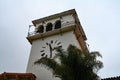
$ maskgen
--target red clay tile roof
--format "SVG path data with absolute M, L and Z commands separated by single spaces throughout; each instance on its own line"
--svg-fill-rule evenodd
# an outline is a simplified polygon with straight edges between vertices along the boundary
M 118 77 L 113 77 L 101 79 L 102 80 L 120 80 L 120 76 L 116 76 Z

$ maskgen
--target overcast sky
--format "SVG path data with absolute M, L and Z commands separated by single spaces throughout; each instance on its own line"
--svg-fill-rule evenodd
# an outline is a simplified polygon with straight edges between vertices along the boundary
M 103 78 L 107 77 L 120 76 L 120 25 L 120 0 L 0 0 L 0 73 L 5 72 L 26 72 L 26 69 L 29 57 L 31 46 L 27 40 L 26 38 L 28 30 L 28 26 L 32 24 L 32 20 L 38 19 L 44 17 L 61 12 L 71 9 L 76 9 L 78 15 L 81 23 L 88 39 L 87 42 L 90 46 L 89 47 L 90 51 L 98 51 L 102 54 L 103 58 L 101 59 L 104 64 L 104 68 L 103 68 L 99 71 L 99 75 Z

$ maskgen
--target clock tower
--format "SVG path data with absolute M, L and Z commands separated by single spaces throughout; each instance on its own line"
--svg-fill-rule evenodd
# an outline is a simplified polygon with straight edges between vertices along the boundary
M 39 19 L 32 21 L 34 27 L 34 31 L 33 28 L 31 33 L 31 30 L 32 26 L 29 26 L 29 29 L 27 39 L 30 43 L 32 45 L 30 55 L 28 64 L 27 68 L 27 72 L 30 72 L 36 75 L 37 78 L 35 79 L 40 80 L 60 80 L 60 79 L 53 77 L 51 71 L 47 70 L 45 67 L 45 66 L 38 65 L 34 65 L 34 62 L 40 58 L 45 56 L 51 58 L 53 57 L 55 52 L 54 49 L 54 48 L 59 47 L 61 47 L 66 50 L 69 45 L 72 44 L 76 46 L 82 50 L 83 51 L 88 51 L 88 49 L 85 42 L 87 39 L 82 27 L 79 20 L 76 12 L 75 9 L 71 9 L 73 10 L 70 10 L 56 14 Z

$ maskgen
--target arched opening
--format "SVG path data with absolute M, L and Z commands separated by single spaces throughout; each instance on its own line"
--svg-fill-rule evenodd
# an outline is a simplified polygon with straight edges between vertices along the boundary
M 46 27 L 46 32 L 49 31 L 51 31 L 53 26 L 52 23 L 48 23 Z
M 59 20 L 58 19 L 55 23 L 55 28 L 54 29 L 62 28 L 61 27 L 61 21 Z
M 37 32 L 39 33 L 43 33 L 44 31 L 44 27 L 45 26 L 42 25 L 38 26 Z

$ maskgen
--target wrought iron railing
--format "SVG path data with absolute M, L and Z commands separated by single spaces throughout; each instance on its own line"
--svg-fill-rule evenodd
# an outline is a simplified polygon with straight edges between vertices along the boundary
M 38 34 L 42 34 L 46 32 L 40 33 L 35 31 L 35 27 L 34 27 L 34 31 L 30 31 L 30 28 L 33 27 L 33 25 L 31 26 L 30 24 L 28 32 L 28 37 L 31 36 Z M 75 25 L 75 22 L 73 21 L 69 21 L 67 22 L 62 22 L 61 27 L 62 28 L 63 28 L 67 26 Z

